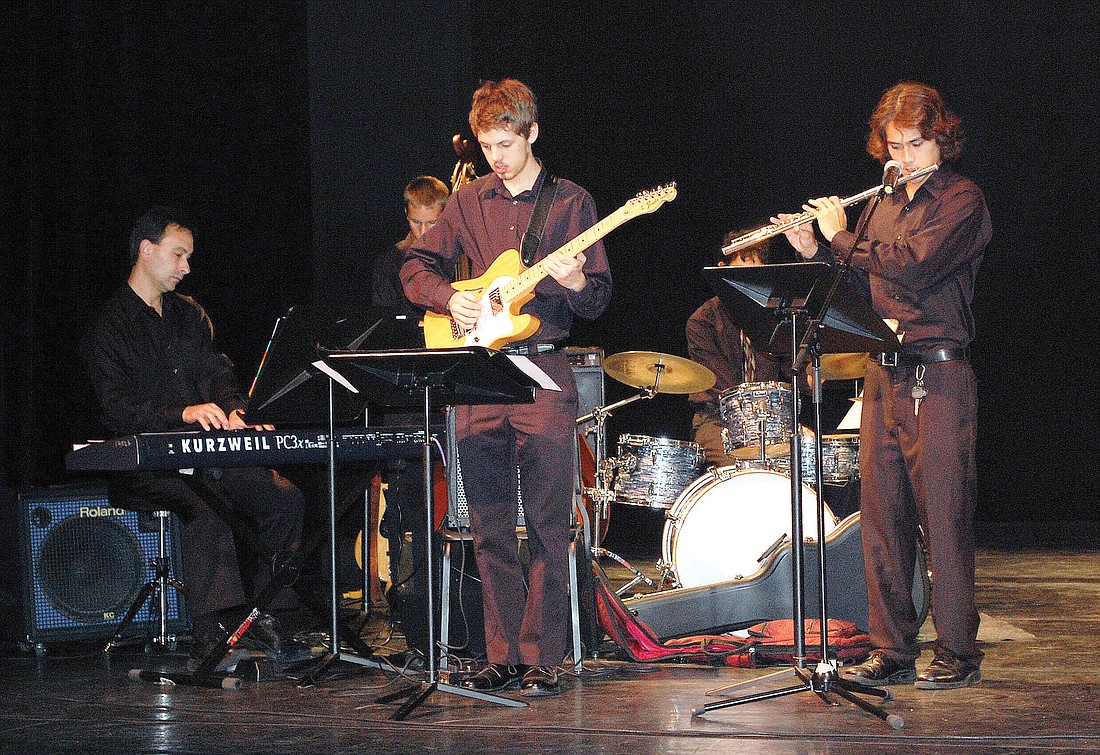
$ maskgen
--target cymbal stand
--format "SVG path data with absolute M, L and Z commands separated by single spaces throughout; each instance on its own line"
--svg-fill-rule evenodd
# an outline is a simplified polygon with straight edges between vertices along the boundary
M 591 544 L 593 556 L 598 560 L 602 556 L 610 557 L 631 572 L 635 576 L 631 581 L 615 592 L 620 595 L 642 581 L 655 590 L 658 585 L 617 554 L 603 548 L 600 543 L 600 524 L 607 516 L 607 506 L 615 499 L 611 483 L 616 463 L 606 458 L 606 419 L 617 409 L 638 400 L 651 399 L 657 395 L 663 366 L 657 364 L 653 385 L 642 389 L 636 394 L 604 407 L 596 407 L 590 413 L 577 418 L 576 423 L 578 427 L 590 422 L 595 422 L 595 464 L 596 468 L 595 487 L 583 490 L 594 502 L 596 512 L 595 521 L 591 523 L 592 529 Z

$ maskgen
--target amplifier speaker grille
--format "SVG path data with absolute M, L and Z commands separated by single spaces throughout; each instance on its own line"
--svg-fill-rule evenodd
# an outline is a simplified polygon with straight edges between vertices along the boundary
M 152 562 L 158 551 L 157 524 L 152 514 L 113 507 L 104 489 L 81 487 L 26 493 L 19 496 L 19 530 L 23 592 L 23 627 L 26 640 L 36 643 L 109 637 L 146 582 L 154 577 Z M 178 518 L 173 515 L 168 521 L 168 547 L 172 575 L 182 581 Z M 156 629 L 155 601 L 148 601 L 137 614 L 129 632 L 136 635 Z M 174 590 L 169 590 L 169 626 L 178 631 L 187 629 L 182 602 Z

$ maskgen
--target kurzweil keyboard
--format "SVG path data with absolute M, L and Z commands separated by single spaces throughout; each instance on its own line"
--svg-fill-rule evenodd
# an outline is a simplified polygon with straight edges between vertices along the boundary
M 91 442 L 75 449 L 66 456 L 66 468 L 71 471 L 108 471 L 167 470 L 210 467 L 269 466 L 328 462 L 328 429 L 307 428 L 269 431 L 242 430 L 147 433 Z M 396 458 L 414 458 L 423 451 L 423 427 L 404 425 L 354 429 L 340 428 L 336 430 L 336 459 L 344 461 L 357 461 Z

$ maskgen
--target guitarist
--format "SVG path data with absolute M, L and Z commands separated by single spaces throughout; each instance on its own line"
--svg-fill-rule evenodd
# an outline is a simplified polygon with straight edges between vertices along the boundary
M 575 315 L 589 320 L 600 315 L 611 301 L 612 281 L 604 246 L 599 242 L 574 257 L 553 251 L 598 222 L 595 204 L 589 193 L 571 181 L 554 179 L 532 154 L 540 130 L 535 96 L 525 84 L 513 79 L 486 82 L 474 92 L 469 124 L 493 172 L 461 188 L 447 204 L 437 223 L 407 249 L 401 275 L 406 295 L 415 304 L 452 317 L 461 328 L 474 328 L 480 311 L 480 291 L 455 291 L 445 273 L 461 253 L 470 256 L 472 276 L 481 276 L 505 250 L 537 246 L 526 266 L 543 259 L 549 276 L 540 281 L 524 310 L 541 321 L 535 333 L 503 350 L 529 357 L 561 387 L 560 391 L 538 389 L 534 404 L 457 406 L 457 437 L 478 568 L 483 581 L 483 604 L 488 665 L 461 683 L 471 689 L 485 692 L 519 688 L 525 696 L 553 695 L 560 691 L 558 664 L 564 659 L 570 613 L 568 602 L 568 553 L 577 390 L 566 354 L 561 349 Z M 515 529 L 517 510 L 517 467 L 529 540 L 529 587 L 525 589 Z M 553 192 L 541 231 L 531 222 L 540 192 Z

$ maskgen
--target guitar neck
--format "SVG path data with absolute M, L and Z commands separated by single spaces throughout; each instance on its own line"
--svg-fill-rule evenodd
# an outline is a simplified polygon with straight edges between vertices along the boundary
M 630 218 L 632 214 L 623 207 L 589 228 L 557 250 L 574 258 Z M 503 297 L 507 302 L 532 292 L 539 282 L 548 275 L 544 258 L 518 275 L 502 288 Z

